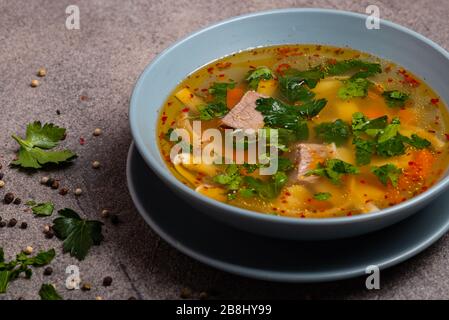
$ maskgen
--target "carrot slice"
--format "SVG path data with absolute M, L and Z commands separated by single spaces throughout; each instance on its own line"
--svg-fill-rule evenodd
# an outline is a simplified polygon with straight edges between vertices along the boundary
M 242 88 L 236 87 L 237 88 L 229 89 L 227 91 L 227 106 L 230 110 L 231 109 L 240 101 L 244 94 L 244 90 Z

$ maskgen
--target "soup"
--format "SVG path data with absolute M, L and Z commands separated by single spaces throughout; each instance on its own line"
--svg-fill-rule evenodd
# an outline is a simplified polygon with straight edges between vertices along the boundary
M 433 90 L 412 73 L 393 63 L 356 50 L 318 45 L 289 45 L 257 48 L 233 54 L 204 66 L 191 74 L 175 88 L 161 109 L 158 127 L 159 147 L 168 167 L 175 177 L 204 196 L 239 207 L 267 214 L 304 218 L 338 217 L 369 213 L 401 203 L 425 191 L 442 177 L 448 165 L 448 111 Z M 192 147 L 173 132 L 182 129 L 192 138 L 198 137 L 201 150 L 214 139 L 204 138 L 203 133 L 210 128 L 217 129 L 226 136 L 233 132 L 251 129 L 257 132 L 256 141 L 264 133 L 276 132 L 277 143 L 270 145 L 264 161 L 249 162 L 249 140 L 242 140 L 244 147 L 228 154 L 235 156 L 240 152 L 243 156 L 243 163 L 236 162 L 234 158 L 224 163 L 193 163 Z M 277 170 L 271 174 L 261 174 L 273 159 L 274 149 L 277 157 Z M 173 146 L 185 146 L 175 157 L 170 157 Z M 219 142 L 225 150 L 229 145 Z M 202 126 L 195 129 L 195 121 Z

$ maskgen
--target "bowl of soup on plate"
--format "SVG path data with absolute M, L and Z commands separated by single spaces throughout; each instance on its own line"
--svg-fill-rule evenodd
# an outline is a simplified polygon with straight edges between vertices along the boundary
M 163 53 L 145 70 L 134 90 L 130 110 L 131 126 L 137 147 L 150 167 L 177 193 L 210 216 L 245 230 L 275 237 L 312 240 L 347 237 L 377 230 L 406 218 L 444 190 L 448 184 L 446 173 L 449 160 L 448 126 L 449 116 L 443 93 L 449 62 L 446 52 L 435 44 L 411 31 L 383 20 L 379 30 L 367 30 L 363 24 L 364 15 L 328 10 L 292 9 L 261 13 L 232 19 L 200 31 L 179 42 Z M 345 35 L 340 32 L 350 27 L 356 31 Z

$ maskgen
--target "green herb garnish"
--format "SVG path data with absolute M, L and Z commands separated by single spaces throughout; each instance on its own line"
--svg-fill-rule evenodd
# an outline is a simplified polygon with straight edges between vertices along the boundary
M 331 182 L 335 184 L 339 184 L 343 175 L 348 174 L 359 174 L 359 169 L 353 165 L 349 163 L 343 161 L 339 159 L 328 159 L 323 163 L 319 163 L 316 169 L 310 170 L 304 175 L 306 176 L 315 175 L 325 177 L 331 180 Z
M 389 107 L 402 107 L 404 106 L 406 101 L 409 99 L 409 95 L 399 91 L 395 90 L 393 91 L 387 91 L 383 92 L 382 96 L 383 96 L 386 102 Z
M 376 175 L 381 182 L 382 184 L 387 185 L 389 180 L 393 186 L 396 187 L 398 182 L 399 177 L 402 172 L 402 169 L 396 167 L 395 165 L 391 164 L 387 164 L 379 167 L 374 167 L 372 168 L 372 172 Z
M 343 82 L 344 86 L 340 88 L 337 93 L 338 97 L 344 100 L 346 100 L 357 97 L 366 97 L 369 88 L 372 84 L 373 83 L 364 78 L 357 78 L 355 79 L 344 80 Z
M 327 192 L 318 192 L 320 193 L 316 193 L 313 195 L 314 199 L 321 201 L 325 201 L 331 198 L 332 197 L 331 193 Z
M 49 284 L 42 284 L 42 285 L 39 291 L 39 295 L 42 301 L 43 300 L 63 300 L 63 299 L 56 290 L 53 285 Z
M 318 138 L 326 143 L 335 143 L 338 147 L 347 141 L 351 134 L 349 125 L 340 119 L 335 120 L 337 121 L 331 122 L 327 122 L 319 124 L 315 127 L 316 134 Z
M 66 129 L 57 126 L 53 124 L 45 124 L 42 126 L 40 122 L 35 122 L 27 125 L 26 138 L 23 139 L 15 135 L 11 136 L 19 143 L 20 147 L 17 160 L 14 161 L 10 164 L 24 168 L 31 168 L 38 169 L 49 164 L 59 164 L 75 159 L 77 154 L 69 150 L 53 151 L 48 151 L 58 145 L 59 143 L 65 136 Z
M 87 254 L 92 245 L 99 245 L 103 239 L 102 228 L 103 223 L 95 220 L 84 220 L 73 210 L 67 208 L 58 211 L 60 217 L 56 218 L 53 222 L 54 223 L 53 228 L 57 237 L 63 240 L 63 248 L 64 252 L 70 252 L 70 256 L 74 256 L 79 260 L 83 260 Z
M 274 76 L 272 71 L 267 67 L 261 66 L 254 70 L 249 71 L 247 77 L 246 76 L 246 81 L 248 81 L 248 85 L 250 89 L 255 90 L 257 89 L 258 85 L 261 80 L 268 80 L 273 78 Z

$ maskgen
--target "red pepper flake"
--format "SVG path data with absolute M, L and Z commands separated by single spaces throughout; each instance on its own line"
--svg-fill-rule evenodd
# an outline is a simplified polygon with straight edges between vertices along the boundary
M 433 133 L 433 134 L 437 132 L 434 130 L 428 130 L 429 133 Z
M 420 83 L 414 78 L 407 73 L 404 69 L 400 69 L 399 71 L 398 69 L 398 73 L 402 75 L 404 80 L 403 79 L 403 83 L 406 83 L 413 87 L 416 87 L 420 85 Z
M 249 68 L 252 69 L 256 69 L 256 67 L 252 65 L 250 65 Z
M 187 107 L 184 108 L 180 111 L 185 112 L 189 112 L 190 109 Z
M 318 51 L 320 51 L 322 48 L 322 46 L 320 45 L 318 45 L 314 48 Z
M 170 126 L 173 126 L 176 122 L 174 119 L 170 124 Z
M 335 58 L 331 58 L 327 60 L 327 63 L 330 65 L 334 65 L 338 62 L 337 61 Z
M 161 120 L 162 120 L 162 124 L 166 125 L 165 124 L 168 118 L 168 116 L 164 115 L 162 115 Z
M 215 65 L 220 69 L 225 69 L 231 67 L 232 63 L 230 62 L 220 62 Z
M 431 101 L 431 104 L 436 105 L 439 103 L 439 99 L 437 98 L 433 98 L 429 101 Z
M 281 210 L 281 213 L 285 213 L 285 210 Z
M 209 67 L 207 70 L 208 73 L 213 73 L 214 68 L 213 67 Z
M 387 80 L 389 83 L 393 82 L 393 79 L 392 78 L 388 78 Z
M 206 88 L 201 89 L 202 92 L 208 92 L 208 89 Z
M 448 140 L 449 142 L 449 134 L 445 133 L 444 136 L 445 134 L 446 140 Z
M 284 74 L 284 72 L 290 68 L 292 67 L 290 65 L 286 63 L 284 63 L 280 64 L 276 69 L 276 72 L 282 75 Z
M 320 57 L 320 54 L 315 54 L 312 56 L 316 57 Z
M 289 203 L 285 200 L 283 200 L 282 203 L 286 204 Z
M 81 102 L 82 101 L 87 101 L 89 99 L 88 96 L 82 95 L 80 97 Z
M 273 212 L 274 211 L 275 211 L 279 210 L 275 207 L 272 207 Z
M 221 78 L 225 77 L 225 74 L 220 74 L 219 77 Z
M 349 212 L 345 215 L 348 216 L 352 216 L 352 212 Z
M 80 145 L 84 145 L 85 143 L 85 139 L 82 137 L 79 138 L 79 143 Z
M 300 218 L 306 218 L 306 217 L 303 213 L 302 215 L 301 213 Z
M 383 70 L 387 73 L 389 73 L 391 70 L 392 69 L 391 66 L 388 66 Z
M 287 191 L 285 193 L 286 196 L 291 196 L 291 193 Z
M 168 102 L 167 105 L 170 106 L 172 105 L 172 102 Z
M 361 179 L 363 180 L 360 180 L 361 185 L 362 184 L 365 184 L 366 183 L 365 180 Z

